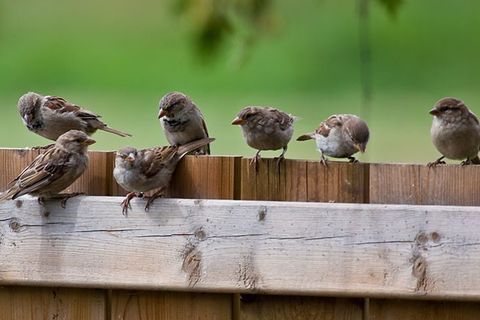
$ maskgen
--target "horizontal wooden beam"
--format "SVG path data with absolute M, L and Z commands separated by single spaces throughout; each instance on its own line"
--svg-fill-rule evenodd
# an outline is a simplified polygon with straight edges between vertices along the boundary
M 67 209 L 62 209 L 57 201 L 46 203 L 51 216 L 41 217 L 39 205 L 35 199 L 25 197 L 0 204 L 0 285 L 36 285 L 78 287 L 152 289 L 190 291 L 311 295 L 480 300 L 480 210 L 476 207 L 352 204 L 180 199 L 157 199 L 149 212 L 143 212 L 144 199 L 135 199 L 127 217 L 123 216 L 120 209 L 121 197 L 80 197 L 69 200 Z

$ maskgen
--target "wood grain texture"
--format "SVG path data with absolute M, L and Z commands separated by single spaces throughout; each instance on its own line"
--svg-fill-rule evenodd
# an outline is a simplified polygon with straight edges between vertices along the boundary
M 283 161 L 278 172 L 274 159 L 262 159 L 257 173 L 249 163 L 250 159 L 242 159 L 241 194 L 241 199 L 246 200 L 295 201 L 330 202 L 361 203 L 368 201 L 368 164 L 354 164 L 343 162 L 332 162 L 326 167 L 317 161 L 289 160 Z
M 410 204 L 455 205 L 476 206 L 480 206 L 480 188 L 477 187 L 480 180 L 480 166 L 464 166 L 456 165 L 440 166 L 433 168 L 429 168 L 424 165 L 370 164 L 370 203 Z
M 101 320 L 105 319 L 105 292 L 101 290 L 81 289 L 26 287 L 0 287 L 0 319 L 5 320 L 36 320 L 41 319 L 70 320 Z
M 113 292 L 111 320 L 134 320 L 138 319 L 147 320 L 232 320 L 230 296 L 225 294 L 212 294 L 192 293 L 170 292 L 138 292 L 121 290 L 117 290 Z
M 254 295 L 256 296 L 244 298 L 241 303 L 241 309 L 240 320 L 281 320 L 285 319 L 306 320 L 362 320 L 363 301 L 359 299 L 325 298 L 290 296 L 276 296 Z
M 125 218 L 117 208 L 121 197 L 80 197 L 72 200 L 64 211 L 57 202 L 46 203 L 51 215 L 47 218 L 40 216 L 38 204 L 35 200 L 10 201 L 0 205 L 0 253 L 5 259 L 0 260 L 0 284 L 47 285 L 173 290 L 303 295 L 393 297 L 407 297 L 441 299 L 480 299 L 480 278 L 477 273 L 480 262 L 480 221 L 477 208 L 459 207 L 352 204 L 171 199 L 159 199 L 148 213 L 144 212 L 142 199 L 133 199 L 131 213 Z
M 476 302 L 464 302 L 442 301 L 423 301 L 401 300 L 389 300 L 380 299 L 371 301 L 370 312 L 370 320 L 471 320 L 480 318 L 480 303 Z

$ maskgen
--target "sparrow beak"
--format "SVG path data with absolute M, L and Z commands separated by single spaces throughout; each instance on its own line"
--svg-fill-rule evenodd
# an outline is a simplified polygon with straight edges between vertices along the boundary
M 131 153 L 124 159 L 129 163 L 133 163 L 135 159 L 135 155 Z
M 230 123 L 233 125 L 241 125 L 245 123 L 245 120 L 238 117 L 237 117 Z
M 161 108 L 158 115 L 158 119 L 162 118 L 163 117 L 167 114 L 167 111 L 163 108 Z
M 89 138 L 83 142 L 85 143 L 83 144 L 87 145 L 91 145 L 97 142 L 93 139 Z
M 440 114 L 439 110 L 435 107 L 433 108 L 429 111 L 429 114 L 436 116 Z
M 355 144 L 354 147 L 359 151 L 362 153 L 364 153 L 366 149 L 366 145 L 362 143 L 358 144 Z

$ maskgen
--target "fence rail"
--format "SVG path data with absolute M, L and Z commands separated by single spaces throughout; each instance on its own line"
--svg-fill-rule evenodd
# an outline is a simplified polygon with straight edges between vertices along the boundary
M 69 189 L 93 196 L 71 199 L 64 211 L 57 202 L 48 202 L 50 217 L 40 216 L 37 202 L 26 197 L 0 205 L 0 286 L 0 319 L 417 319 L 478 319 L 480 312 L 480 211 L 476 206 L 480 206 L 480 166 L 445 166 L 429 169 L 422 165 L 366 164 L 331 163 L 327 169 L 316 161 L 286 160 L 278 174 L 272 160 L 264 158 L 257 175 L 242 157 L 187 156 L 179 165 L 168 193 L 173 199 L 158 199 L 148 214 L 143 212 L 143 199 L 133 200 L 133 209 L 125 218 L 121 213 L 119 195 L 125 194 L 112 179 L 114 154 L 110 152 L 91 152 L 91 164 L 87 172 Z M 0 190 L 31 161 L 38 151 L 0 149 Z

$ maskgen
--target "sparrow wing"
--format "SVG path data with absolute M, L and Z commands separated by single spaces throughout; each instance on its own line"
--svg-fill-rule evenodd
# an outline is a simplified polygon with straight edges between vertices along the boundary
M 277 109 L 273 108 L 268 108 L 267 111 L 268 113 L 267 117 L 268 117 L 275 120 L 274 121 L 278 123 L 281 130 L 285 130 L 289 128 L 293 122 L 294 118 L 288 114 Z
M 177 153 L 178 147 L 174 146 L 165 146 L 161 147 L 143 150 L 142 153 L 144 154 L 142 164 L 141 162 L 142 171 L 147 178 L 154 176 L 163 168 L 170 164 L 175 157 Z
M 52 148 L 36 157 L 31 164 L 24 169 L 16 178 L 9 183 L 9 190 L 7 191 L 12 197 L 14 199 L 22 195 L 41 189 L 64 175 L 67 170 L 66 163 L 68 163 L 70 159 L 70 155 L 62 150 L 56 148 Z
M 321 122 L 315 132 L 317 134 L 319 134 L 327 138 L 332 128 L 339 125 L 341 123 L 337 116 L 333 115 Z
M 43 106 L 49 109 L 58 113 L 73 113 L 84 121 L 95 120 L 99 121 L 100 116 L 89 111 L 79 106 L 70 103 L 64 99 L 60 97 L 54 96 L 46 96 Z

